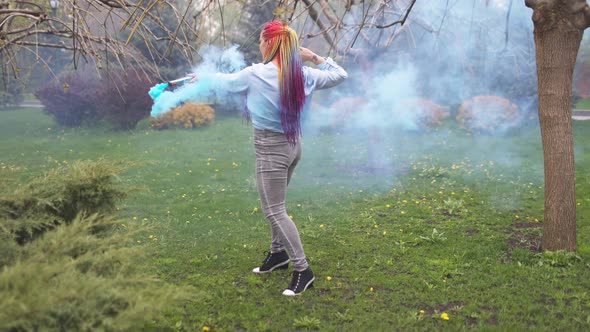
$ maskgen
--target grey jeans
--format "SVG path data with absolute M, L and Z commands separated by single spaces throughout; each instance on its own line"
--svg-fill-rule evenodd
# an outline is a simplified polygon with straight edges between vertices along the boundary
M 256 174 L 257 186 L 260 197 L 262 211 L 270 224 L 271 236 L 270 253 L 286 250 L 290 258 L 294 270 L 301 271 L 307 269 L 308 265 L 296 225 L 286 212 L 285 203 L 288 183 L 301 156 L 301 145 L 300 141 L 295 145 L 291 145 L 284 134 L 265 130 L 254 129 L 254 142 L 256 154 Z

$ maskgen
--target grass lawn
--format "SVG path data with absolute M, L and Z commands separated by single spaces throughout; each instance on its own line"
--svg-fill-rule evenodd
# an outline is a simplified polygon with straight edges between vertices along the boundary
M 590 98 L 586 98 L 588 99 L 583 99 L 581 100 L 577 103 L 576 104 L 574 108 L 577 109 L 590 109 Z
M 146 222 L 155 225 L 154 232 L 138 239 L 138 245 L 150 246 L 157 254 L 144 263 L 157 276 L 173 284 L 194 286 L 192 301 L 170 309 L 162 321 L 146 322 L 145 330 L 198 331 L 279 331 L 294 330 L 351 331 L 431 331 L 435 330 L 536 331 L 590 331 L 590 122 L 574 121 L 577 176 L 578 251 L 574 254 L 537 252 L 542 233 L 543 201 L 542 149 L 539 128 L 531 126 L 498 137 L 469 135 L 450 122 L 432 133 L 412 133 L 378 130 L 354 135 L 321 130 L 305 136 L 303 157 L 290 185 L 287 209 L 299 228 L 306 253 L 316 276 L 315 287 L 296 299 L 280 295 L 291 279 L 288 270 L 256 277 L 249 271 L 261 262 L 269 245 L 269 227 L 260 211 L 255 183 L 251 127 L 238 118 L 219 118 L 213 127 L 197 130 L 111 132 L 98 129 L 58 129 L 38 108 L 0 112 L 0 166 L 2 172 L 23 180 L 55 166 L 79 159 L 131 160 L 138 163 L 120 178 L 132 188 L 132 195 L 122 203 L 118 212 L 122 223 Z M 368 142 L 379 142 L 381 146 L 368 148 Z

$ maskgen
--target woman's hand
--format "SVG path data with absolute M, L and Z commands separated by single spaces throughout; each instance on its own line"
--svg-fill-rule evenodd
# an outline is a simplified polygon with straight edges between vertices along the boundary
M 316 54 L 312 51 L 304 47 L 300 47 L 300 52 L 302 59 L 303 62 L 308 61 L 310 61 L 317 65 L 323 63 L 325 60 L 321 57 Z

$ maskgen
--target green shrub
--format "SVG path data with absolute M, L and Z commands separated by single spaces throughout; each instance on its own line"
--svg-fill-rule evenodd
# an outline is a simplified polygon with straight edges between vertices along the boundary
M 138 244 L 140 238 L 147 237 L 149 226 L 130 223 L 124 225 L 107 214 L 115 208 L 115 203 L 125 194 L 115 181 L 116 175 L 127 167 L 117 163 L 81 161 L 54 170 L 34 179 L 13 193 L 0 193 L 0 295 L 0 331 L 55 331 L 140 330 L 194 292 L 188 288 L 169 285 L 150 275 L 143 263 L 151 253 L 148 246 Z M 4 191 L 9 187 L 0 187 Z
M 155 118 L 151 118 L 151 126 L 157 129 L 180 128 L 195 128 L 212 125 L 215 117 L 215 112 L 213 108 L 205 104 L 189 102 L 178 107 Z
M 69 165 L 57 168 L 31 180 L 28 184 L 22 186 L 14 193 L 0 195 L 0 219 L 4 220 L 3 227 L 8 229 L 10 233 L 14 235 L 18 243 L 23 244 L 61 223 L 69 223 L 79 214 L 107 213 L 114 210 L 118 201 L 125 197 L 125 192 L 115 180 L 116 176 L 125 169 L 128 165 L 103 161 L 96 162 L 90 161 L 77 161 Z
M 94 215 L 75 219 L 69 224 L 62 224 L 26 246 L 25 252 L 17 262 L 4 268 L 0 274 L 0 331 L 80 331 L 111 330 L 138 330 L 184 297 L 186 290 L 168 285 L 146 274 L 138 263 L 147 253 L 144 247 L 135 246 L 133 239 L 141 229 L 138 225 L 134 232 L 128 231 L 132 225 L 123 230 L 113 231 L 118 223 L 110 218 Z M 95 229 L 111 230 L 100 232 Z

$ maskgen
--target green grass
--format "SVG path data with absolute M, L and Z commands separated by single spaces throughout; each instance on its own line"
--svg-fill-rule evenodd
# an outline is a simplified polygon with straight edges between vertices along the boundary
M 25 93 L 24 96 L 24 101 L 27 102 L 38 102 L 39 100 L 35 97 L 33 93 Z
M 590 109 L 590 98 L 586 98 L 588 99 L 583 99 L 576 103 L 575 107 L 573 108 L 578 109 Z
M 327 132 L 305 137 L 303 157 L 290 185 L 287 208 L 298 226 L 310 264 L 316 274 L 315 287 L 298 298 L 285 298 L 280 294 L 291 278 L 287 270 L 260 277 L 249 273 L 262 260 L 269 241 L 269 227 L 260 212 L 255 184 L 251 128 L 236 118 L 218 119 L 213 127 L 200 130 L 110 132 L 98 129 L 58 129 L 37 109 L 0 112 L 0 174 L 25 179 L 57 165 L 80 159 L 130 160 L 139 163 L 120 178 L 135 190 L 118 210 L 122 223 L 145 222 L 155 225 L 155 231 L 138 240 L 156 249 L 157 255 L 145 263 L 156 276 L 174 284 L 195 286 L 193 300 L 178 308 L 170 308 L 165 320 L 145 323 L 148 330 L 174 330 L 201 331 L 205 325 L 212 331 L 279 331 L 290 330 L 355 331 L 511 330 L 562 331 L 584 331 L 590 329 L 590 133 L 590 122 L 575 122 L 578 218 L 578 250 L 576 254 L 534 252 L 542 234 L 543 204 L 542 149 L 538 127 L 524 128 L 500 137 L 472 137 L 450 123 L 433 133 L 403 133 L 398 137 L 387 131 L 350 135 Z M 375 151 L 367 149 L 367 136 L 384 144 Z M 445 312 L 450 320 L 440 319 Z

